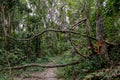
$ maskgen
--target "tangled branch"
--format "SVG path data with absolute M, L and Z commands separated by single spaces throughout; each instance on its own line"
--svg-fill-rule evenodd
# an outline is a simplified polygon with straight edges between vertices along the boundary
M 4 34 L 5 32 L 7 36 L 8 37 L 14 40 L 21 41 L 28 41 L 35 38 L 35 37 L 40 36 L 46 32 L 53 31 L 51 32 L 56 32 L 67 33 L 80 34 L 75 32 L 74 31 L 66 30 L 61 30 L 51 29 L 47 29 L 43 31 L 40 33 L 36 34 L 33 36 L 29 38 L 23 39 L 17 39 L 13 37 L 8 34 L 7 35 L 7 30 L 6 32 L 5 28 L 3 28 L 4 30 Z M 87 19 L 85 18 L 86 19 L 82 19 L 76 23 L 71 26 L 73 28 L 79 25 L 81 25 L 79 24 Z

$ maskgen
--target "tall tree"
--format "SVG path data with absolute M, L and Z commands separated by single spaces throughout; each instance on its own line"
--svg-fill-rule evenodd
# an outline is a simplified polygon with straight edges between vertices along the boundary
M 97 10 L 96 15 L 96 36 L 98 43 L 98 49 L 97 53 L 100 54 L 104 54 L 106 59 L 109 60 L 108 56 L 107 49 L 105 42 L 105 38 L 104 27 L 102 14 L 103 4 L 104 0 L 96 0 L 96 12 Z

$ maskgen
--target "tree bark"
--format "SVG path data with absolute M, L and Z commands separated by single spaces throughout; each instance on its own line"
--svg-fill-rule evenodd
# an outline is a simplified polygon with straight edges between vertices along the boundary
M 96 13 L 97 11 L 96 16 L 96 39 L 99 41 L 104 41 L 105 37 L 104 36 L 104 30 L 103 26 L 104 28 L 103 24 L 102 11 L 102 2 L 99 1 L 101 0 L 96 0 Z
M 11 26 L 12 28 L 11 23 L 11 12 L 9 10 L 8 15 L 8 34 L 11 35 L 11 28 L 12 30 Z
M 104 54 L 105 58 L 109 61 L 109 59 L 107 51 L 107 47 L 105 41 L 104 27 L 103 23 L 102 12 L 103 5 L 103 1 L 99 0 L 96 0 L 96 37 L 98 44 L 98 49 L 97 53 L 100 54 Z
M 6 51 L 8 47 L 7 38 L 7 33 L 5 29 L 5 14 L 4 10 L 5 12 L 4 8 L 5 9 L 3 5 L 1 6 L 2 12 L 2 27 L 4 35 L 4 48 Z
M 40 36 L 37 36 L 36 39 L 36 45 L 35 49 L 36 53 L 36 58 L 39 57 L 40 57 L 41 51 L 41 49 L 40 44 L 41 46 Z

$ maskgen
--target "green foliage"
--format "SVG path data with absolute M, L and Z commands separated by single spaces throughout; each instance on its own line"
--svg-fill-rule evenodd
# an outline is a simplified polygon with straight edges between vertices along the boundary
M 2 67 L 6 65 L 7 65 L 8 60 L 6 59 L 9 59 L 10 64 L 13 65 L 21 63 L 23 60 L 21 60 L 24 56 L 23 51 L 19 49 L 15 49 L 13 50 L 9 51 L 11 52 L 7 52 L 4 50 L 0 50 L 0 57 L 1 55 L 0 61 L 1 63 L 0 64 Z M 8 54 L 9 54 L 9 55 L 8 56 Z
M 65 78 L 65 80 L 71 80 L 72 78 L 73 73 L 74 75 L 74 68 L 78 69 L 76 68 L 78 67 L 71 66 L 67 66 L 69 67 L 59 68 L 58 67 L 57 74 L 59 78 Z M 56 63 L 60 64 L 69 63 L 74 61 L 78 59 L 79 59 L 79 57 L 75 55 L 74 55 L 68 51 L 67 50 L 64 54 L 59 57 L 58 56 L 55 60 Z M 76 64 L 76 66 L 77 66 L 77 65 Z
M 0 64 L 2 65 L 6 62 L 4 61 L 5 59 L 4 50 L 0 49 L 0 57 L 1 55 L 0 61 L 1 63 Z
M 76 65 L 71 66 L 62 68 L 59 68 L 57 73 L 59 77 L 63 77 L 67 80 L 73 80 L 76 78 L 79 80 L 85 79 L 86 80 L 91 80 L 95 78 L 103 80 L 110 76 L 104 71 L 100 71 L 97 73 L 96 71 L 103 69 L 105 69 L 111 66 L 105 59 L 104 55 L 90 55 L 93 53 L 87 48 L 88 46 L 88 41 L 86 37 L 81 34 L 87 35 L 86 34 L 86 22 L 78 23 L 80 25 L 76 26 L 73 27 L 75 27 L 74 31 L 72 28 L 72 31 L 79 33 L 81 35 L 72 34 L 71 35 L 71 39 L 74 45 L 77 49 L 80 54 L 84 55 L 89 56 L 88 58 L 84 59 L 76 54 L 76 52 L 74 49 L 73 45 L 70 44 L 69 37 L 70 37 L 68 33 L 63 34 L 65 33 L 53 32 L 55 31 L 49 32 L 45 31 L 45 33 L 41 35 L 38 36 L 41 32 L 47 29 L 52 29 L 63 30 L 71 30 L 71 26 L 72 25 L 79 21 L 80 19 L 87 18 L 88 21 L 90 21 L 90 31 L 89 36 L 94 37 L 96 37 L 96 16 L 95 16 L 97 11 L 95 7 L 96 7 L 96 2 L 93 0 L 74 0 L 76 1 L 70 0 L 0 0 L 0 12 L 1 12 L 2 4 L 5 8 L 5 16 L 1 13 L 0 13 L 1 19 L 0 21 L 2 21 L 2 17 L 6 17 L 5 18 L 5 28 L 7 32 L 11 31 L 11 34 L 4 36 L 5 32 L 1 30 L 0 41 L 0 68 L 8 67 L 8 62 L 9 62 L 11 66 L 22 65 L 35 62 L 38 63 L 45 63 L 52 62 L 57 63 L 59 64 L 72 62 L 80 58 L 81 58 L 81 63 Z M 102 15 L 104 24 L 104 29 L 106 40 L 107 41 L 113 43 L 120 44 L 120 20 L 119 16 L 120 10 L 120 0 L 99 0 L 103 5 L 102 11 Z M 117 46 L 111 46 L 107 45 L 109 57 L 111 62 L 113 63 L 118 60 L 119 60 L 120 50 L 119 45 Z M 1 71 L 0 76 L 0 80 L 6 80 L 10 77 L 7 72 L 2 72 L 4 73 L 3 75 Z M 25 69 L 28 71 L 41 71 L 44 69 L 42 68 L 38 68 L 33 67 Z M 93 40 L 92 41 L 95 51 L 97 51 L 97 47 L 96 40 L 91 39 Z M 5 38 L 7 38 L 7 46 L 5 44 Z M 31 77 L 27 74 L 26 72 L 26 77 Z M 16 70 L 15 73 L 16 75 L 22 73 L 16 73 Z M 29 40 L 21 40 L 24 39 L 28 39 L 29 37 Z M 1 29 L 2 28 L 2 24 L 0 24 Z M 7 47 L 6 51 L 4 47 Z M 20 40 L 15 40 L 15 39 L 19 39 Z M 39 54 L 40 56 L 37 55 Z M 14 69 L 13 72 L 14 74 Z
M 104 79 L 103 80 L 107 78 L 108 78 L 108 76 L 109 74 L 102 70 L 103 71 L 99 71 L 100 69 L 104 69 L 110 66 L 109 65 L 107 62 L 108 61 L 103 60 L 103 55 L 100 56 L 95 56 L 88 59 L 85 59 L 80 62 L 80 64 L 72 66 L 61 68 L 58 69 L 58 77 L 64 77 L 65 79 L 66 80 L 73 80 L 74 78 L 74 77 L 80 80 L 84 80 L 82 79 L 87 80 L 97 79 L 100 80 Z M 69 62 L 68 60 L 67 62 L 65 57 L 64 60 L 62 58 L 59 62 L 58 60 L 59 64 L 61 61 L 62 63 Z M 77 59 L 75 58 L 77 57 L 73 57 L 73 58 L 69 57 L 68 59 L 67 57 L 67 61 L 69 58 L 70 62 L 71 60 L 74 61 L 74 58 Z
M 106 12 L 107 16 L 111 16 L 118 15 L 120 12 L 120 1 L 118 0 L 116 0 L 112 1 L 114 0 L 109 0 L 108 2 L 107 0 L 106 6 L 105 10 L 106 8 Z
M 5 74 L 1 73 L 0 74 L 0 79 L 3 80 L 11 80 L 9 75 L 7 74 L 9 73 L 3 73 Z

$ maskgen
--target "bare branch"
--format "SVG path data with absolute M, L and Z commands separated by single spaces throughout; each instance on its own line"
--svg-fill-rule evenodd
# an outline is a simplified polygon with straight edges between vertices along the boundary
M 67 33 L 80 34 L 73 31 L 65 30 L 64 31 L 62 30 L 50 29 L 44 30 L 43 32 L 36 34 L 33 36 L 29 38 L 23 39 L 17 39 L 13 37 L 8 34 L 7 33 L 7 32 L 4 27 L 4 32 L 5 32 L 7 36 L 8 37 L 14 40 L 21 41 L 28 41 L 32 39 L 45 33 L 46 32 L 50 32 L 48 31 L 56 32 Z M 81 25 L 79 24 L 87 19 L 85 18 L 86 19 L 82 19 L 76 23 L 71 26 L 72 29 L 79 25 Z
M 85 56 L 80 53 L 79 52 L 77 48 L 73 42 L 71 38 L 71 34 L 68 34 L 70 43 L 73 48 L 77 54 L 85 58 L 87 57 Z
M 76 23 L 71 26 L 71 30 L 73 30 L 79 25 L 83 22 L 84 22 L 88 19 L 85 18 L 83 19 L 82 19 Z
M 8 37 L 14 40 L 19 41 L 28 41 L 33 39 L 38 36 L 40 36 L 47 32 L 51 32 L 49 31 L 54 32 L 58 32 L 66 34 L 68 33 L 84 36 L 82 37 L 87 37 L 93 40 L 97 41 L 98 40 L 94 37 L 88 36 L 85 34 L 80 34 L 80 33 L 69 30 L 61 30 L 51 29 L 48 29 L 44 30 L 44 31 L 33 36 L 29 38 L 23 39 L 18 39 L 11 36 L 7 34 L 7 38 Z M 120 44 L 112 43 L 105 41 L 106 44 L 115 46 L 120 45 Z
M 79 33 L 73 31 L 67 30 L 61 30 L 51 29 L 47 29 L 43 31 L 42 32 L 35 35 L 29 38 L 23 39 L 17 39 L 9 35 L 6 36 L 14 40 L 21 41 L 28 41 L 35 38 L 35 37 L 40 36 L 45 33 L 47 32 L 51 32 L 49 31 L 54 32 L 67 33 L 77 34 L 78 36 Z

